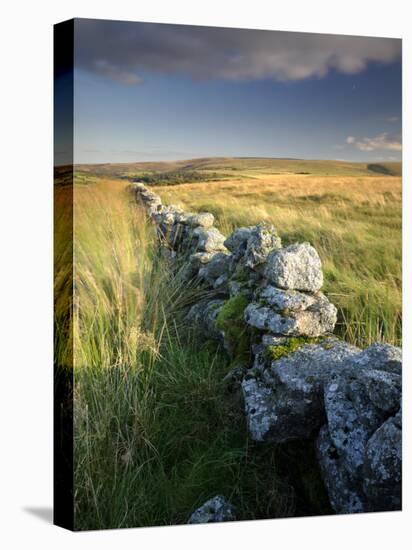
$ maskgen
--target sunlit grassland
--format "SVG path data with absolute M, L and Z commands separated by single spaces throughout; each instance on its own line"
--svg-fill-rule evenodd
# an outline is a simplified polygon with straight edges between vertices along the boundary
M 179 204 L 188 209 L 213 211 L 222 231 L 227 234 L 236 227 L 254 224 L 262 220 L 268 220 L 276 226 L 285 244 L 300 241 L 308 241 L 316 247 L 322 259 L 325 275 L 324 290 L 339 309 L 339 324 L 336 330 L 348 341 L 363 346 L 377 340 L 397 344 L 401 343 L 401 178 L 382 176 L 344 176 L 266 175 L 261 173 L 257 179 L 189 184 L 185 184 L 174 187 L 155 187 L 165 203 Z
M 83 171 L 74 186 L 74 250 L 69 235 L 73 218 L 72 187 L 63 187 L 56 192 L 56 210 L 60 217 L 55 238 L 57 314 L 70 338 L 60 347 L 57 330 L 57 355 L 62 366 L 74 361 L 75 521 L 77 530 L 185 523 L 193 510 L 212 495 L 223 494 L 235 504 L 239 520 L 330 512 L 317 471 L 309 466 L 307 448 L 303 465 L 299 448 L 275 448 L 250 442 L 237 398 L 226 393 L 222 379 L 232 366 L 222 350 L 197 338 L 182 322 L 184 313 L 198 291 L 182 285 L 178 277 L 174 277 L 156 248 L 153 229 L 143 210 L 131 202 L 125 188 L 129 182 L 109 175 Z M 272 163 L 256 164 L 249 174 L 250 162 L 239 161 L 240 179 L 236 169 L 230 180 L 155 188 L 165 203 L 179 203 L 187 209 L 213 211 L 221 230 L 227 234 L 237 227 L 267 220 L 275 224 L 285 244 L 308 240 L 321 254 L 326 278 L 324 290 L 339 308 L 339 333 L 349 341 L 363 346 L 377 339 L 399 344 L 401 335 L 401 182 L 400 177 L 270 174 Z M 230 170 L 230 161 L 224 166 L 208 158 L 203 170 Z M 74 295 L 72 304 L 72 279 L 74 275 Z M 74 274 L 71 261 L 74 251 Z
M 293 489 L 276 474 L 276 450 L 271 446 L 255 447 L 248 439 L 243 419 L 224 392 L 222 380 L 229 367 L 228 360 L 219 349 L 199 341 L 186 329 L 182 331 L 182 312 L 193 297 L 192 292 L 182 286 L 155 251 L 152 225 L 147 222 L 144 212 L 129 200 L 122 181 L 105 180 L 95 185 L 75 185 L 75 305 L 74 338 L 75 524 L 77 529 L 113 528 L 185 523 L 195 507 L 216 494 L 224 494 L 237 505 L 239 519 L 288 516 L 297 510 Z M 315 508 L 318 513 L 324 512 L 324 501 L 317 499 Z
M 54 317 L 54 344 L 55 364 L 60 367 L 72 369 L 73 358 L 73 251 L 73 185 L 66 186 L 56 186 L 54 194 Z

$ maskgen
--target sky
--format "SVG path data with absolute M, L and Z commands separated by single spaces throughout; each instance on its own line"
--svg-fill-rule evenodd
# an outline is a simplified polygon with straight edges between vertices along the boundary
M 395 39 L 142 23 L 77 19 L 75 23 L 74 82 L 74 159 L 76 163 L 127 162 L 183 159 L 214 156 L 255 156 L 360 161 L 401 160 L 401 40 Z

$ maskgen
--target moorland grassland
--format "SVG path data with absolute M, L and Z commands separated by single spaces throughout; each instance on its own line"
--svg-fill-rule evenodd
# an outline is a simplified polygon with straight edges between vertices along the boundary
M 348 341 L 364 347 L 375 341 L 382 341 L 397 345 L 401 343 L 401 181 L 400 176 L 362 175 L 261 174 L 242 172 L 242 179 L 170 186 L 158 186 L 156 190 L 166 204 L 179 204 L 187 210 L 205 210 L 213 213 L 222 232 L 227 235 L 236 227 L 254 224 L 264 219 L 275 225 L 285 244 L 308 241 L 318 250 L 322 260 L 325 277 L 324 290 L 339 309 L 338 333 Z
M 218 346 L 198 341 L 183 323 L 184 313 L 198 291 L 181 285 L 157 251 L 152 227 L 143 210 L 130 202 L 126 187 L 131 179 L 168 172 L 167 185 L 160 179 L 156 189 L 165 203 L 181 204 L 185 209 L 213 211 L 222 232 L 229 233 L 233 228 L 267 219 L 276 226 L 284 242 L 309 241 L 319 250 L 325 273 L 325 291 L 339 309 L 338 334 L 361 347 L 377 340 L 401 344 L 401 182 L 399 166 L 384 167 L 395 175 L 385 175 L 358 164 L 297 161 L 271 162 L 242 159 L 206 159 L 184 163 L 81 166 L 76 173 L 74 189 L 74 315 L 67 321 L 74 341 L 57 340 L 57 357 L 67 358 L 67 347 L 74 350 L 75 507 L 76 530 L 185 523 L 193 510 L 214 494 L 224 494 L 237 506 L 239 519 L 331 513 L 317 469 L 300 461 L 300 449 L 293 445 L 282 449 L 251 443 L 236 413 L 237 406 L 224 393 L 222 378 L 230 368 L 229 360 Z M 198 176 L 195 183 L 170 184 L 171 172 L 186 170 L 213 173 L 213 178 Z M 68 224 L 65 203 L 66 186 L 56 187 L 56 211 Z M 57 268 L 57 293 L 67 284 L 68 274 Z M 55 250 L 64 251 L 64 230 L 57 233 Z M 59 328 L 59 312 L 57 308 L 56 324 Z

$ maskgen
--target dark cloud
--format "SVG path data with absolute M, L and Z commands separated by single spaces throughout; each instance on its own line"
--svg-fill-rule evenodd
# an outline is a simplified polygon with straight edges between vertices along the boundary
M 89 20 L 77 19 L 75 27 L 76 48 L 75 55 L 76 66 L 126 84 L 138 84 L 142 82 L 141 72 L 149 71 L 165 74 L 177 74 L 189 76 L 194 79 L 250 80 L 268 78 L 283 80 L 300 80 L 312 77 L 323 77 L 332 69 L 345 73 L 357 73 L 365 68 L 369 62 L 391 62 L 401 57 L 401 40 L 395 39 L 313 34 L 175 25 Z

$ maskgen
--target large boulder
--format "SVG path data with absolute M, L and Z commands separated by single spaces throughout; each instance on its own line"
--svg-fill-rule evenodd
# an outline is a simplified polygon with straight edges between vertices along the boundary
M 359 467 L 354 471 L 353 464 L 348 466 L 347 453 L 342 453 L 338 440 L 330 434 L 328 425 L 322 426 L 316 443 L 318 459 L 323 479 L 325 483 L 333 509 L 338 513 L 351 513 L 371 511 L 381 511 L 400 510 L 402 505 L 402 431 L 401 414 L 399 411 L 395 416 L 391 417 L 380 425 L 364 445 L 361 432 L 359 439 L 361 451 L 357 456 L 360 460 Z M 352 435 L 352 445 L 356 436 L 356 428 L 347 431 Z
M 197 524 L 221 522 L 233 521 L 236 519 L 235 514 L 235 510 L 232 504 L 223 496 L 217 495 L 207 501 L 192 514 L 187 524 Z
M 324 390 L 324 402 L 330 436 L 348 472 L 355 478 L 362 479 L 365 451 L 369 440 L 374 433 L 383 423 L 388 416 L 396 413 L 399 409 L 401 401 L 401 377 L 396 374 L 377 370 L 366 367 L 359 368 L 359 354 L 340 372 L 332 372 Z
M 323 400 L 323 388 L 332 371 L 336 371 L 343 367 L 348 358 L 359 353 L 359 349 L 333 338 L 329 338 L 321 343 L 303 345 L 295 351 L 271 362 L 269 367 L 263 364 L 256 382 L 246 380 L 242 383 L 248 425 L 252 438 L 260 441 L 264 440 L 282 443 L 290 440 L 310 438 L 319 430 L 325 419 Z
M 360 478 L 362 474 L 363 461 L 366 444 L 373 433 L 385 419 L 383 413 L 370 402 L 365 388 L 354 369 L 347 369 L 340 373 L 332 373 L 328 382 L 325 386 L 324 398 L 329 434 L 346 469 L 353 478 Z
M 401 410 L 396 415 L 390 418 L 381 425 L 370 439 L 365 449 L 363 489 L 374 511 L 400 510 L 402 506 L 402 425 Z
M 334 451 L 334 460 L 322 452 L 325 442 L 325 436 L 321 434 L 318 442 L 319 460 L 323 476 L 330 495 L 332 504 L 337 512 L 353 511 L 351 494 L 356 490 L 359 500 L 364 503 L 364 509 L 371 511 L 400 509 L 401 503 L 401 376 L 393 372 L 372 368 L 384 364 L 374 361 L 368 362 L 364 358 L 375 356 L 376 348 L 365 350 L 351 359 L 339 373 L 333 372 L 325 385 L 324 398 L 328 436 Z M 397 355 L 395 348 L 387 350 L 391 355 Z M 336 505 L 332 502 L 337 499 L 336 493 L 339 497 L 339 501 Z M 344 491 L 339 484 L 345 484 Z
M 343 464 L 340 456 L 329 434 L 328 426 L 324 425 L 320 430 L 316 445 L 317 456 L 323 478 L 332 508 L 339 514 L 345 514 L 360 513 L 368 511 L 368 507 L 366 498 L 362 491 L 359 483 L 348 473 Z
M 289 245 L 288 247 L 271 252 L 268 257 L 265 269 L 265 274 L 269 281 L 278 287 L 285 289 L 315 292 L 319 290 L 323 283 L 323 275 L 321 261 L 317 252 L 309 243 Z

